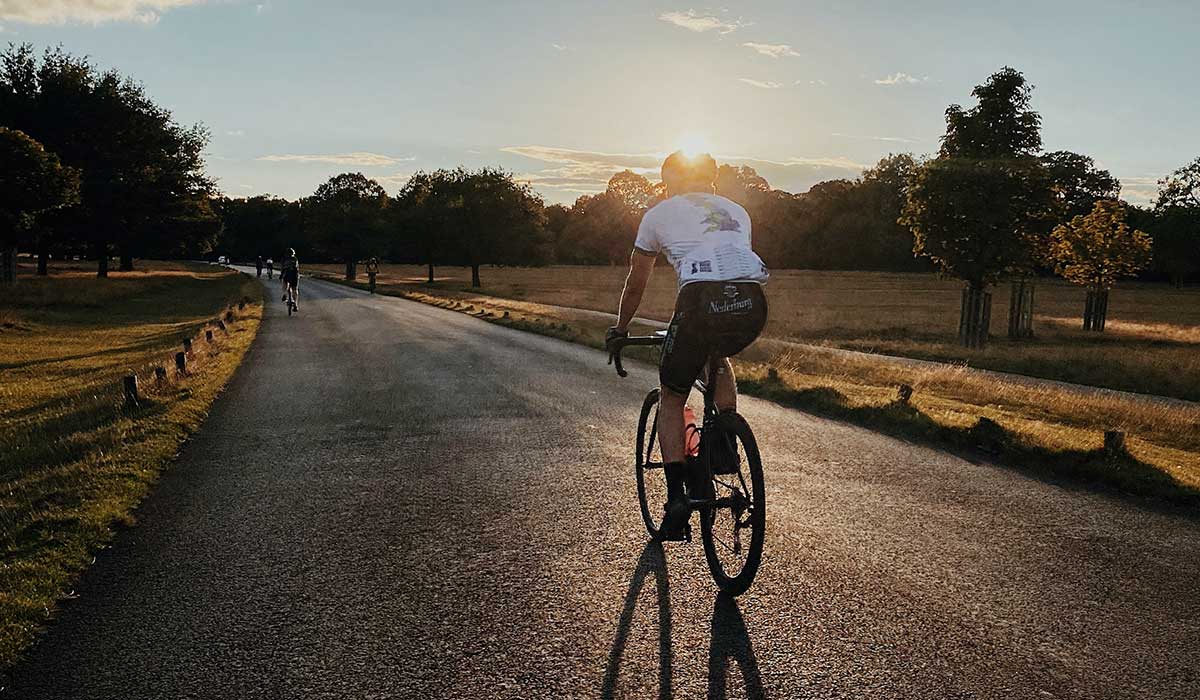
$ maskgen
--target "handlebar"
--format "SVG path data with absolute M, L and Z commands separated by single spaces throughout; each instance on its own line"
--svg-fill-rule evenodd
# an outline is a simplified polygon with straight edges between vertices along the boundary
M 625 347 L 632 346 L 651 346 L 662 345 L 665 341 L 665 336 L 661 335 L 655 335 L 653 336 L 628 336 L 614 341 L 612 349 L 610 351 L 608 364 L 614 365 L 618 375 L 622 377 L 626 377 L 628 373 L 623 369 L 621 358 L 621 352 Z

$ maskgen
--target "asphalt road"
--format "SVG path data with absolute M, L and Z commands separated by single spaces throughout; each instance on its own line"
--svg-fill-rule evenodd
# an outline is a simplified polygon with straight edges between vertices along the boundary
M 698 543 L 648 547 L 638 514 L 631 460 L 635 415 L 655 373 L 645 366 L 618 380 L 600 352 L 492 325 L 461 314 L 304 279 L 301 314 L 291 319 L 272 301 L 255 347 L 205 424 L 136 515 L 139 522 L 99 556 L 49 631 L 9 679 L 9 698 L 775 697 L 794 698 L 1196 698 L 1200 688 L 1200 521 L 1073 489 L 751 399 L 742 401 L 767 461 L 768 531 L 764 564 L 752 591 L 733 602 L 716 597 Z

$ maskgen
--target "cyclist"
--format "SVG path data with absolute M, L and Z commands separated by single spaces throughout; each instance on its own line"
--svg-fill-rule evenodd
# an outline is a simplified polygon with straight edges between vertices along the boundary
M 369 279 L 369 290 L 373 295 L 375 292 L 377 275 L 379 271 L 379 264 L 376 257 L 372 257 L 366 264 L 366 269 Z
M 767 303 L 761 287 L 770 274 L 751 246 L 751 220 L 743 207 L 713 192 L 718 168 L 710 154 L 691 156 L 675 151 L 663 162 L 661 174 L 668 198 L 647 211 L 641 220 L 630 261 L 630 267 L 621 297 L 617 324 L 608 330 L 606 343 L 624 337 L 641 301 L 657 255 L 664 254 L 677 273 L 678 289 L 674 312 L 664 341 L 660 369 L 660 398 L 658 430 L 668 492 L 662 528 L 664 539 L 681 539 L 691 511 L 684 486 L 694 468 L 685 459 L 684 410 L 690 389 L 711 358 L 716 360 L 715 403 L 722 412 L 736 409 L 736 381 L 728 358 L 740 352 L 759 336 L 767 319 Z
M 281 301 L 287 301 L 291 299 L 293 309 L 298 312 L 298 274 L 299 264 L 294 249 L 289 248 L 288 252 L 288 256 L 283 262 L 281 268 L 281 279 L 284 289 L 284 293 Z
M 266 265 L 268 273 L 268 280 L 273 279 L 274 261 L 269 257 L 266 261 Z
M 262 256 L 258 256 L 256 261 L 256 265 L 257 277 L 261 277 L 262 272 L 264 264 Z

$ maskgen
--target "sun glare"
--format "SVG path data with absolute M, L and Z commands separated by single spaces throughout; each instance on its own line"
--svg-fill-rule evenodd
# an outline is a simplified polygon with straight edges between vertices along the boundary
M 690 157 L 702 153 L 711 153 L 711 146 L 706 136 L 695 132 L 689 132 L 680 136 L 676 142 L 676 149 L 682 151 L 685 155 Z

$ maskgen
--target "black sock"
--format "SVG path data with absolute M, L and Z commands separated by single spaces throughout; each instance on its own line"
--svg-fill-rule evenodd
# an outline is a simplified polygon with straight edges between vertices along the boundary
M 688 472 L 686 462 L 671 462 L 669 463 L 664 463 L 664 473 L 667 481 L 668 499 L 670 501 L 681 499 L 684 495 L 684 484 Z

